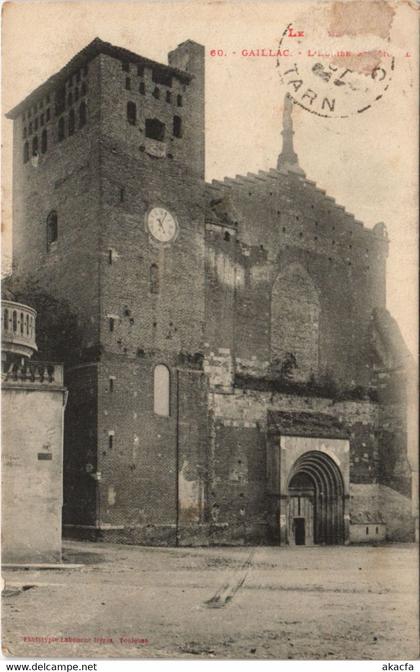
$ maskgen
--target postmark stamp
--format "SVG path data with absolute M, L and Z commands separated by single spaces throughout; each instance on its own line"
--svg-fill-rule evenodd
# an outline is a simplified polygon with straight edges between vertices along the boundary
M 337 2 L 318 7 L 309 14 L 302 14 L 286 26 L 280 38 L 278 48 L 281 52 L 287 51 L 291 58 L 277 58 L 276 65 L 281 82 L 295 103 L 313 114 L 323 117 L 344 118 L 368 110 L 383 97 L 391 84 L 395 66 L 395 57 L 391 51 L 390 32 L 394 13 L 387 3 L 362 3 L 357 0 L 353 2 Z M 372 16 L 373 4 L 376 14 Z

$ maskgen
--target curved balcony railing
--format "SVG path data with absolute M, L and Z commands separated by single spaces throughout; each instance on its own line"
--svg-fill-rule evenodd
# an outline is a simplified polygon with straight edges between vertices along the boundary
M 36 317 L 36 311 L 32 308 L 23 304 L 5 300 L 2 303 L 2 350 L 29 357 L 37 350 L 35 325 Z

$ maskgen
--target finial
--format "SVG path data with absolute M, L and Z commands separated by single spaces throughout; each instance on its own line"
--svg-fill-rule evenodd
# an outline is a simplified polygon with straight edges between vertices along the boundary
M 277 165 L 277 169 L 283 169 L 303 175 L 305 174 L 301 167 L 299 165 L 298 157 L 294 149 L 293 140 L 293 134 L 294 136 L 292 115 L 293 107 L 293 101 L 289 93 L 286 93 L 284 100 L 283 113 L 283 128 L 281 132 L 283 140 L 282 143 L 282 150 L 278 158 Z

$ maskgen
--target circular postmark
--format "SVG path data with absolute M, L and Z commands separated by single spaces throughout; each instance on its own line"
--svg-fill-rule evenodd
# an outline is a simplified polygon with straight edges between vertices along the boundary
M 395 65 L 395 58 L 390 49 L 390 31 L 394 12 L 387 3 L 364 3 L 357 0 L 353 2 L 334 2 L 315 8 L 309 13 L 300 15 L 283 30 L 279 43 L 279 54 L 287 54 L 287 58 L 279 56 L 276 63 L 281 82 L 294 102 L 308 111 L 318 116 L 343 118 L 366 111 L 382 98 L 390 85 Z M 365 9 L 374 6 L 378 9 L 378 16 L 372 17 Z

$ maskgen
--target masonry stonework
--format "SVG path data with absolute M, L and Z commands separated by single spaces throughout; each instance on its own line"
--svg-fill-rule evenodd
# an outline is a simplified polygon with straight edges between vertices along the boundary
M 204 47 L 188 40 L 170 53 L 167 66 L 96 39 L 9 113 L 15 124 L 14 219 L 14 270 L 19 282 L 36 283 L 57 299 L 68 302 L 80 329 L 80 348 L 64 371 L 69 394 L 65 433 L 64 528 L 67 534 L 129 543 L 178 545 L 280 543 L 346 543 L 360 540 L 362 526 L 380 530 L 372 540 L 412 538 L 411 471 L 407 450 L 404 387 L 408 361 L 398 330 L 386 310 L 385 281 L 388 238 L 382 222 L 370 230 L 306 177 L 294 154 L 290 100 L 285 100 L 284 143 L 276 169 L 209 183 L 204 182 Z M 46 130 L 49 148 L 39 152 L 34 137 Z M 48 215 L 55 212 L 57 230 L 48 229 Z M 152 212 L 156 213 L 157 233 L 149 226 Z M 164 233 L 169 221 L 174 223 L 171 235 Z

